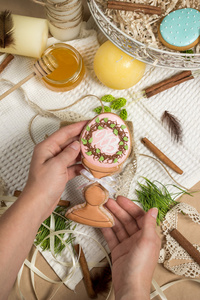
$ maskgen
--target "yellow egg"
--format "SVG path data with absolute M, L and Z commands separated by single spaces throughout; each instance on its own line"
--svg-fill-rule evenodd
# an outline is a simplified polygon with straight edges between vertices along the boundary
M 130 56 L 118 48 L 112 43 L 109 41 L 107 41 L 99 47 L 95 56 L 94 61 L 94 69 L 95 73 L 98 78 L 104 85 L 113 89 L 125 89 L 129 88 L 135 84 L 140 81 L 145 71 L 146 64 Z

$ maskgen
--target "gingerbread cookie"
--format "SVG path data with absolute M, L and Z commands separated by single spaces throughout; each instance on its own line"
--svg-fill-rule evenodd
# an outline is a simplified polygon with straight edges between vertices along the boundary
M 130 133 L 128 128 L 122 119 L 118 115 L 111 113 L 104 113 L 96 117 L 88 123 L 86 127 L 83 131 L 81 135 L 81 151 L 83 158 L 83 163 L 91 172 L 96 174 L 96 176 L 99 171 L 101 177 L 118 172 L 120 170 L 123 163 L 128 157 L 130 153 L 131 149 L 131 138 Z
M 190 49 L 196 45 L 200 40 L 200 11 L 192 8 L 186 8 L 182 9 L 179 9 L 172 12 L 165 17 L 160 24 L 158 31 L 159 38 L 164 45 L 171 49 L 180 51 L 184 51 Z
M 76 222 L 87 225 L 100 228 L 103 227 L 112 227 L 114 224 L 114 220 L 112 215 L 107 209 L 103 207 L 103 204 L 107 201 L 109 197 L 109 193 L 108 192 L 104 187 L 97 183 L 93 183 L 86 187 L 83 192 L 86 201 L 82 204 L 77 205 L 68 210 L 66 214 L 66 217 Z
M 103 113 L 88 122 L 88 123 L 82 132 L 80 140 L 81 144 L 82 162 L 89 171 L 94 177 L 99 179 L 113 174 L 120 171 L 123 163 L 128 157 L 131 151 L 131 136 L 129 130 L 123 120 L 118 115 L 111 113 Z M 98 181 L 87 186 L 84 190 L 84 195 L 86 202 L 75 206 L 66 212 L 66 217 L 77 222 L 96 227 L 112 227 L 114 224 L 114 220 L 111 214 L 103 205 L 108 199 L 109 193 Z

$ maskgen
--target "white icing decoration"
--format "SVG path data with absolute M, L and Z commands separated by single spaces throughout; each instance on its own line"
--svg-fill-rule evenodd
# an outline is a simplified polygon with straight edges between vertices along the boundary
M 97 131 L 93 133 L 93 144 L 103 152 L 110 155 L 115 154 L 118 149 L 119 138 L 113 134 L 113 131 L 109 130 L 105 130 L 101 131 Z
M 198 39 L 200 32 L 199 33 L 200 15 L 200 11 L 193 9 L 186 8 L 184 9 L 179 9 L 167 15 L 163 20 L 160 26 L 164 29 L 160 31 L 163 38 L 167 43 L 176 45 L 178 47 L 187 46 L 193 43 Z M 187 18 L 187 22 L 185 24 L 185 22 L 186 17 Z M 179 29 L 179 31 L 176 30 L 177 26 Z M 196 17 L 198 18 L 198 22 L 196 21 Z M 187 30 L 187 36 L 185 33 Z

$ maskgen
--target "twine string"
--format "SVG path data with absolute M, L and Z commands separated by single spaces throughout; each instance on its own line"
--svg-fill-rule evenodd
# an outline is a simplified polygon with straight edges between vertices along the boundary
M 189 189 L 177 182 L 175 179 L 170 173 L 161 161 L 156 158 L 155 158 L 152 156 L 145 154 L 139 153 L 140 156 L 147 157 L 152 159 L 156 161 L 161 165 L 168 175 L 177 185 L 186 190 L 190 190 Z

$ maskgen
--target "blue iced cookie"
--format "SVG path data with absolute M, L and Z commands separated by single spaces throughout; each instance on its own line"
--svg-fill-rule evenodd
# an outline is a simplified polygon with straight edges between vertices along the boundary
M 182 9 L 176 10 L 164 17 L 159 27 L 158 34 L 159 38 L 163 44 L 169 48 L 174 50 L 183 51 L 191 48 L 197 44 L 200 40 L 200 11 L 192 8 L 186 8 Z

